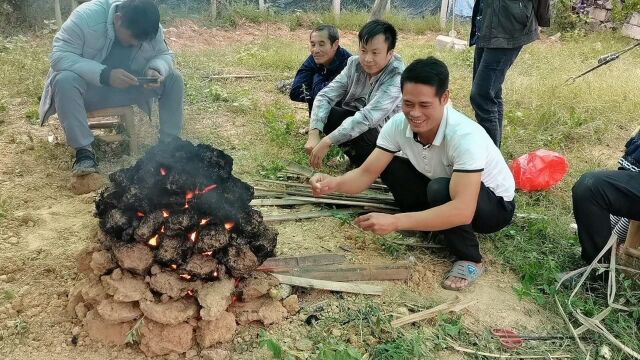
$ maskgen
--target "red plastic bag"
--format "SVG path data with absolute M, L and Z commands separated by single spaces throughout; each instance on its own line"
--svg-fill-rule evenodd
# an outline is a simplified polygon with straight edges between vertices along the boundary
M 569 164 L 565 157 L 555 152 L 543 149 L 540 149 L 524 155 L 512 161 L 510 166 L 515 180 L 516 188 L 527 192 L 548 189 L 560 182 L 568 172 Z

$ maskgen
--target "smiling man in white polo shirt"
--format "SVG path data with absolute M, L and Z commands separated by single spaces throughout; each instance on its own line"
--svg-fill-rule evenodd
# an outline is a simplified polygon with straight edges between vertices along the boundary
M 320 196 L 331 192 L 358 193 L 366 190 L 379 175 L 392 193 L 397 204 L 403 212 L 398 214 L 371 213 L 358 217 L 355 222 L 363 229 L 382 234 L 400 230 L 437 231 L 443 234 L 446 246 L 456 258 L 454 265 L 443 281 L 443 287 L 452 290 L 460 290 L 468 287 L 478 279 L 484 270 L 476 233 L 490 233 L 498 231 L 510 223 L 515 210 L 514 196 L 515 186 L 512 175 L 499 150 L 481 126 L 447 104 L 449 96 L 449 73 L 445 63 L 435 58 L 415 60 L 403 73 L 401 78 L 402 100 L 402 113 L 397 114 L 384 125 L 377 140 L 377 147 L 362 166 L 338 177 L 316 174 L 310 181 L 315 195 Z

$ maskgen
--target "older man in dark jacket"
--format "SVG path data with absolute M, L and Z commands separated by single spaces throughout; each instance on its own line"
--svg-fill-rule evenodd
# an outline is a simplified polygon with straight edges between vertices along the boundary
M 523 46 L 536 40 L 539 36 L 536 16 L 539 6 L 539 0 L 477 0 L 474 6 L 472 18 L 472 26 L 470 36 L 470 46 L 476 45 L 475 49 L 473 73 L 473 81 L 470 99 L 475 112 L 476 120 L 488 133 L 496 145 L 500 147 L 502 135 L 503 113 L 502 85 L 505 79 L 506 73 L 515 60 Z

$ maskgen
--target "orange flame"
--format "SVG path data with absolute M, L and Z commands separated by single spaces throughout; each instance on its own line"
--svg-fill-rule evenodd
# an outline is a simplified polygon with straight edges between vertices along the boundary
M 139 211 L 135 214 L 139 217 L 143 217 L 146 215 L 141 211 Z
M 170 265 L 171 269 L 176 270 L 177 269 L 177 265 L 176 264 L 172 264 Z
M 200 223 L 200 225 L 205 225 L 211 220 L 208 218 L 204 219 L 202 219 Z
M 233 222 L 226 222 L 224 225 L 227 231 L 230 231 L 235 225 L 235 223 Z
M 186 199 L 187 201 L 192 199 L 194 196 L 194 192 L 189 192 L 191 191 L 187 192 L 186 197 Z
M 167 210 L 162 209 L 164 210 L 162 210 L 163 218 L 168 218 L 170 215 L 169 211 Z
M 196 240 L 196 238 L 197 232 L 192 232 L 194 233 L 189 234 L 189 239 L 193 242 L 197 241 Z
M 158 245 L 158 235 L 156 235 L 152 237 L 148 242 L 148 244 L 154 247 Z
M 166 176 L 167 174 L 167 170 L 164 168 L 160 168 L 160 172 L 161 176 Z
M 160 230 L 161 233 L 164 233 L 165 232 L 165 228 L 163 224 Z
M 179 276 L 184 279 L 189 280 L 191 279 L 191 276 L 187 274 L 180 274 Z
M 211 256 L 213 252 L 214 251 L 206 251 L 208 252 L 203 252 L 202 255 L 205 256 Z

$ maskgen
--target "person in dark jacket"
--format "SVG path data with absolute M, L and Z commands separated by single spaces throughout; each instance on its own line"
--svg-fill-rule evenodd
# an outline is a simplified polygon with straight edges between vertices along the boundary
M 346 67 L 347 61 L 351 55 L 346 49 L 340 47 L 339 40 L 339 33 L 336 27 L 332 25 L 321 25 L 312 30 L 309 42 L 310 54 L 297 72 L 290 91 L 290 99 L 297 102 L 304 102 L 308 104 L 310 114 L 316 95 L 327 85 Z
M 619 170 L 605 170 L 588 172 L 582 175 L 572 188 L 574 216 L 578 227 L 578 236 L 582 250 L 582 259 L 588 263 L 592 263 L 607 244 L 612 234 L 611 215 L 631 220 L 640 221 L 640 133 L 636 133 L 626 144 L 626 150 L 623 156 L 618 162 Z M 605 262 L 609 258 L 606 254 L 603 258 Z
M 501 144 L 504 109 L 503 111 L 502 86 L 507 72 L 517 57 L 523 46 L 532 42 L 539 38 L 539 31 L 534 0 L 477 0 L 474 5 L 470 38 L 470 46 L 475 46 L 473 73 L 473 80 L 470 99 L 477 121 L 487 132 L 499 148 Z

